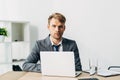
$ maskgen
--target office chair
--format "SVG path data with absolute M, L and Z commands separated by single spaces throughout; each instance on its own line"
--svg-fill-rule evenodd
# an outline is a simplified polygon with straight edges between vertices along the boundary
M 22 70 L 19 65 L 12 65 L 13 71 L 22 71 Z
M 120 71 L 120 66 L 110 66 L 109 65 L 108 70 Z

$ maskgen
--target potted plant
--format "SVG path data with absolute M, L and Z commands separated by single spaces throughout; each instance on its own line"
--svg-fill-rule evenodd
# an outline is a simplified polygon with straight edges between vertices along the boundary
M 0 26 L 0 42 L 3 42 L 5 38 L 8 34 L 6 28 L 1 28 Z

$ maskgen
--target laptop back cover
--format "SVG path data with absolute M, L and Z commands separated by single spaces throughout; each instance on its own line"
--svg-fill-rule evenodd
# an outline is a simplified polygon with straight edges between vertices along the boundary
M 66 76 L 75 77 L 75 68 L 74 57 L 74 53 L 72 52 L 40 52 L 40 57 L 41 55 L 40 59 L 41 57 L 41 70 L 43 75 L 56 76 Z

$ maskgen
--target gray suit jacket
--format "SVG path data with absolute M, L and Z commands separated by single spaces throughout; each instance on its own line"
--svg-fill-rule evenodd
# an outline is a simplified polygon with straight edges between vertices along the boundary
M 36 41 L 36 43 L 33 49 L 32 50 L 31 54 L 30 54 L 24 63 L 23 66 L 22 65 L 24 71 L 30 71 L 37 72 L 41 72 L 41 69 L 40 64 L 36 63 L 40 60 L 40 51 L 53 51 L 52 45 L 50 40 L 49 35 L 48 37 L 42 40 L 40 40 Z M 75 61 L 75 65 L 76 71 L 81 71 L 82 69 L 81 62 L 79 57 L 79 53 L 77 45 L 75 41 L 64 38 L 63 37 L 62 43 L 63 47 L 63 51 L 74 51 Z

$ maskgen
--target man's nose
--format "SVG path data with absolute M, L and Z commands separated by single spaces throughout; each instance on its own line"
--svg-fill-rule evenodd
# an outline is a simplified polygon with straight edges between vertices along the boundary
M 55 30 L 58 31 L 59 31 L 59 27 L 56 27 Z

